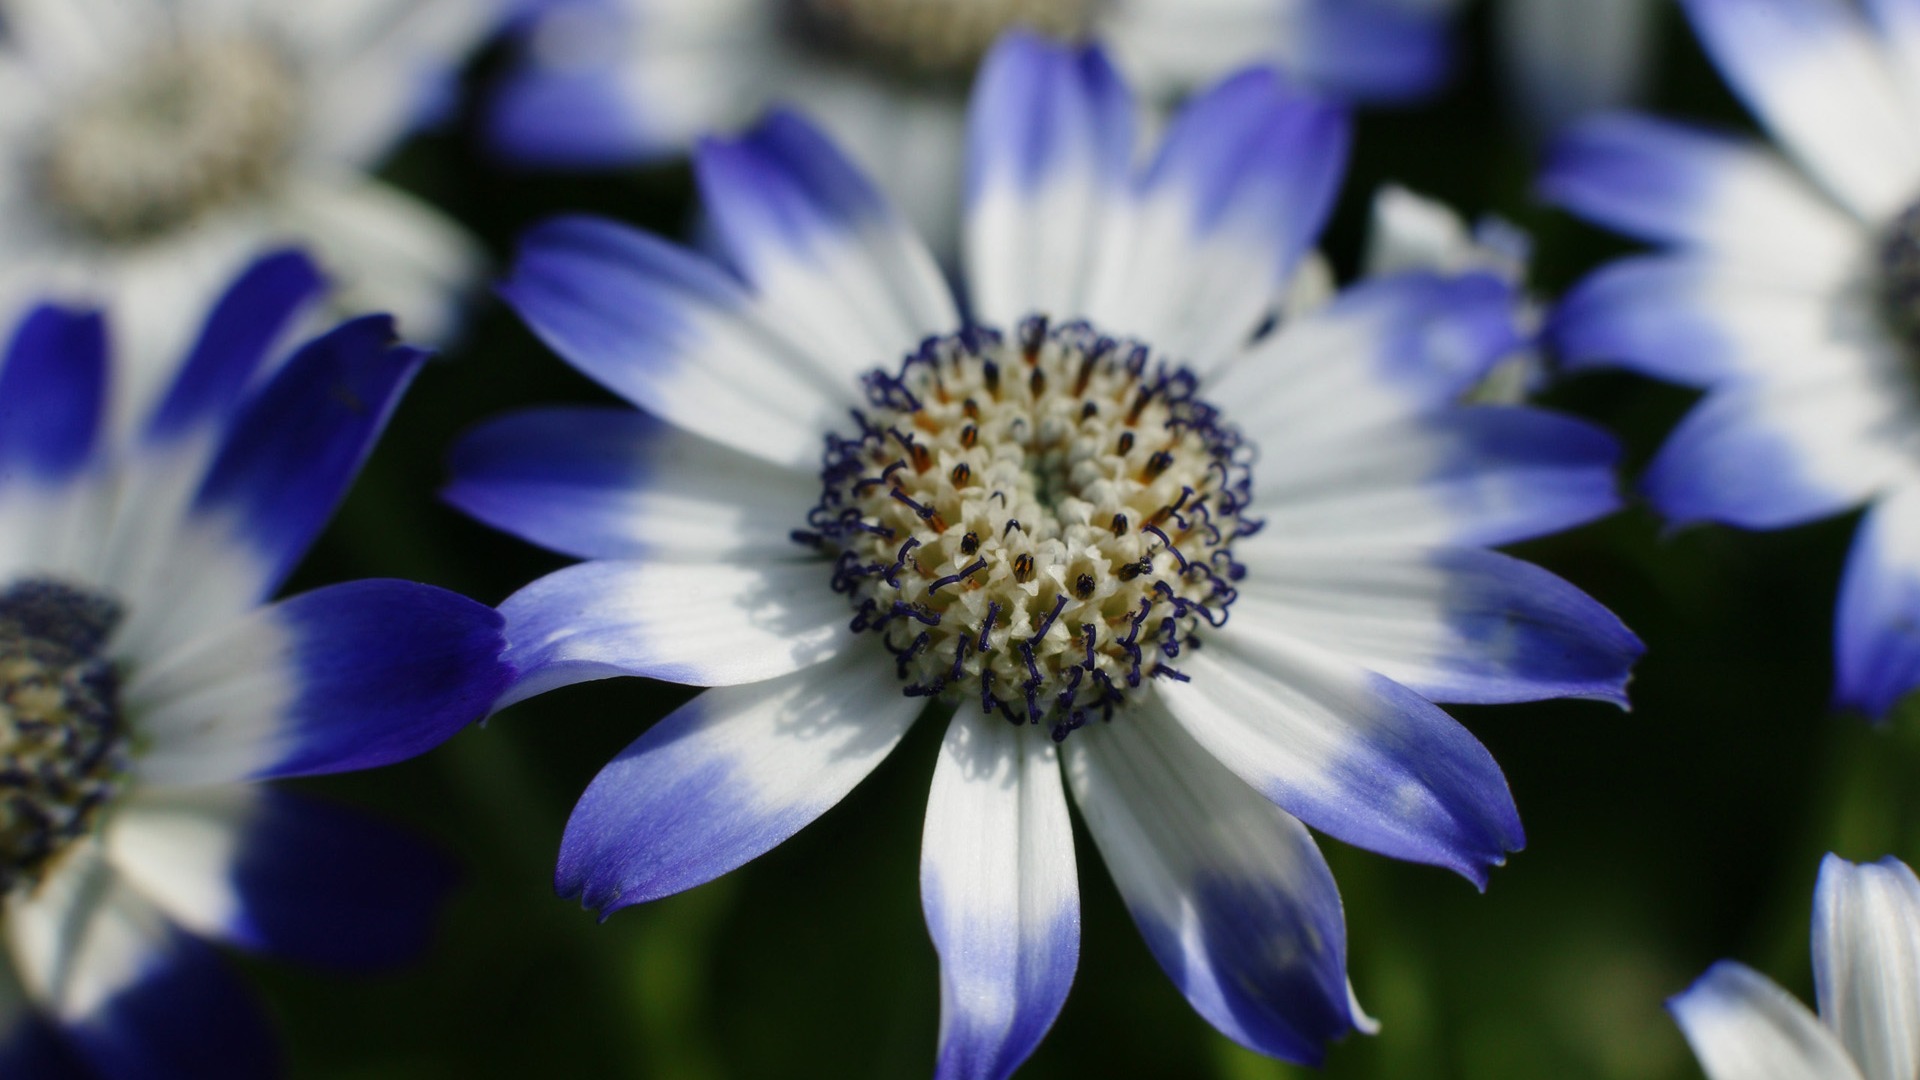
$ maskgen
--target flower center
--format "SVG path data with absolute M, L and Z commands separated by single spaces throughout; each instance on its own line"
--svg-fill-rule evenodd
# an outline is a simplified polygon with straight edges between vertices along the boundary
M 1011 339 L 983 328 L 929 341 L 895 375 L 871 373 L 857 437 L 829 436 L 821 499 L 795 538 L 835 556 L 833 583 L 855 608 L 852 629 L 882 635 L 910 695 L 972 701 L 1014 723 L 1046 723 L 1057 741 L 1094 718 L 1106 719 L 1146 677 L 1185 678 L 1172 666 L 1201 623 L 1222 625 L 1242 572 L 1228 546 L 1260 525 L 1246 514 L 1250 497 L 1249 448 L 1194 392 L 1197 380 L 1188 370 L 1157 359 L 1145 345 L 1108 338 L 1082 322 L 1055 327 L 1030 317 Z
M 118 603 L 50 580 L 31 579 L 0 590 L 0 896 L 21 882 L 35 880 L 50 859 L 91 829 L 99 811 L 119 790 L 128 765 L 129 741 L 119 714 L 117 678 L 100 651 L 121 614 Z
M 793 27 L 808 44 L 916 80 L 965 79 L 995 40 L 1010 27 L 1021 26 L 1059 37 L 1077 37 L 1086 33 L 1098 0 L 791 0 L 789 13 Z
M 40 164 L 39 183 L 43 196 L 74 231 L 104 242 L 128 242 L 152 238 L 189 223 L 210 210 L 260 193 L 278 176 L 290 152 L 300 103 L 296 76 L 278 51 L 257 39 L 234 38 L 172 45 L 106 80 L 74 101 L 55 121 Z

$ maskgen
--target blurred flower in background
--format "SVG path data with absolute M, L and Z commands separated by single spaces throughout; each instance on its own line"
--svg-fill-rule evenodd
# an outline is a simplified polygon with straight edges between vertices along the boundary
M 524 68 L 498 93 L 493 120 L 494 141 L 508 159 L 526 164 L 567 167 L 619 165 L 683 153 L 700 133 L 736 131 L 775 102 L 791 103 L 818 117 L 945 257 L 957 246 L 965 89 L 982 54 L 1002 31 L 1019 25 L 1070 39 L 1092 34 L 1110 43 L 1122 68 L 1149 99 L 1164 101 L 1246 63 L 1276 62 L 1305 84 L 1362 100 L 1407 100 L 1436 90 L 1448 67 L 1443 13 L 1423 0 L 536 0 L 524 42 Z
M 430 749 L 478 717 L 509 681 L 498 614 L 447 591 L 401 581 L 357 580 L 268 603 L 330 516 L 424 356 L 395 342 L 392 319 L 373 315 L 342 324 L 269 369 L 269 354 L 300 310 L 319 301 L 323 280 L 307 257 L 287 252 L 260 260 L 220 298 L 162 400 L 130 438 L 107 425 L 105 404 L 117 375 L 102 314 L 43 305 L 24 318 L 0 367 L 0 862 L 0 1076 L 266 1076 L 278 1055 L 261 1009 L 202 937 L 329 966 L 362 967 L 406 959 L 422 948 L 452 876 L 436 852 L 348 812 L 254 785 L 252 781 L 380 766 Z
M 1858 865 L 1829 854 L 1822 865 L 1814 900 L 1812 947 L 1818 1018 L 1768 978 L 1742 964 L 1723 960 L 1668 1004 L 1711 1080 L 1907 1080 L 1920 1075 L 1920 882 L 1908 866 L 1890 856 L 1873 865 Z
M 1499 52 L 1511 89 L 1511 100 L 1536 134 L 1547 135 L 1585 114 L 1640 103 L 1657 64 L 1664 0 L 1494 0 Z
M 444 106 L 464 57 L 497 23 L 499 0 L 366 0 L 288 3 L 271 0 L 0 0 L 0 319 L 11 320 L 30 302 L 49 293 L 106 305 L 123 339 L 115 409 L 134 416 L 166 380 L 166 364 L 186 347 L 196 313 L 260 250 L 279 243 L 308 242 L 339 285 L 335 298 L 345 311 L 395 311 L 409 337 L 432 342 L 452 331 L 461 291 L 479 270 L 479 251 L 453 221 L 366 174 L 426 115 Z
M 923 829 L 922 902 L 943 970 L 939 1076 L 1006 1077 L 1055 1021 L 1078 963 L 1080 903 L 1067 786 L 1149 948 L 1196 1011 L 1241 1045 L 1291 1061 L 1320 1061 L 1328 1041 L 1371 1025 L 1349 993 L 1341 900 L 1308 826 L 1373 851 L 1453 869 L 1477 884 L 1523 842 L 1516 807 L 1492 755 L 1431 700 L 1488 704 L 1576 696 L 1620 703 L 1640 642 L 1601 606 L 1548 572 L 1486 549 L 1603 516 L 1615 508 L 1613 439 L 1582 422 L 1523 407 L 1460 407 L 1458 398 L 1516 345 L 1514 288 L 1495 274 L 1379 276 L 1256 339 L 1275 299 L 1319 235 L 1345 169 L 1346 114 L 1267 69 L 1248 70 L 1200 93 L 1170 125 L 1156 158 L 1136 174 L 1134 102 L 1105 55 L 1015 34 L 984 61 L 969 116 L 966 285 L 976 323 L 965 325 L 931 254 L 877 190 L 816 130 L 790 113 L 696 150 L 695 169 L 729 267 L 601 219 L 567 218 L 531 231 L 503 294 L 539 336 L 578 368 L 646 410 L 542 409 L 488 423 L 456 448 L 448 499 L 485 521 L 586 561 L 535 582 L 502 605 L 519 682 L 503 704 L 580 681 L 635 674 L 712 688 L 657 724 L 601 771 L 575 808 L 563 841 L 556 886 L 603 914 L 707 882 L 778 845 L 839 801 L 891 752 L 931 700 L 950 710 Z
M 1677 524 L 1710 521 L 1773 530 L 1870 506 L 1848 562 L 1835 624 L 1836 703 L 1881 717 L 1920 682 L 1920 641 L 1913 618 L 1920 598 L 1920 203 L 1920 5 L 1879 2 L 1865 11 L 1829 0 L 1689 0 L 1686 7 L 1706 48 L 1735 90 L 1786 150 L 1636 115 L 1609 115 L 1584 122 L 1559 144 L 1540 184 L 1548 197 L 1582 216 L 1674 250 L 1619 261 L 1593 275 L 1563 301 L 1550 332 L 1567 363 L 1580 368 L 1614 364 L 1709 391 L 1652 462 L 1643 486 L 1654 505 Z

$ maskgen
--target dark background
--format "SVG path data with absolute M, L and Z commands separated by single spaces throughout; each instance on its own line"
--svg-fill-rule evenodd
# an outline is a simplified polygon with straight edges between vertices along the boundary
M 1882 729 L 1829 710 L 1831 605 L 1857 515 L 1775 534 L 1702 527 L 1671 535 L 1638 503 L 1613 519 L 1519 550 L 1611 605 L 1648 643 L 1628 714 L 1591 702 L 1458 710 L 1506 769 L 1530 839 L 1482 896 L 1453 875 L 1324 842 L 1347 904 L 1353 982 L 1384 1032 L 1334 1047 L 1326 1071 L 1331 1077 L 1697 1077 L 1699 1072 L 1660 1004 L 1721 956 L 1745 960 L 1810 1002 L 1807 925 L 1820 855 L 1920 857 L 1920 719 L 1907 712 Z M 843 804 L 780 849 L 714 884 L 599 922 L 551 892 L 551 872 L 565 815 L 600 765 L 690 692 L 636 679 L 564 689 L 515 708 L 420 760 L 376 773 L 300 784 L 304 789 L 367 806 L 439 841 L 466 870 L 434 949 L 412 970 L 366 979 L 243 959 L 284 1031 L 297 1077 L 910 1077 L 931 1074 L 938 978 L 916 895 L 920 824 L 938 733 L 926 724 Z M 436 500 L 446 446 L 471 423 L 522 404 L 607 398 L 539 346 L 496 300 L 479 296 L 465 340 L 423 375 L 296 587 L 361 576 L 401 576 L 441 584 L 493 603 L 562 561 L 468 521 Z M 1461 71 L 1446 96 L 1424 109 L 1362 114 L 1353 170 L 1327 249 L 1350 276 L 1373 188 L 1394 179 L 1476 214 L 1494 211 L 1529 228 L 1538 244 L 1535 284 L 1551 296 L 1624 245 L 1530 200 L 1536 156 L 1503 106 L 1482 12 L 1460 27 Z M 1082 859 L 1083 959 L 1065 1012 L 1021 1077 L 1209 1077 L 1244 1080 L 1309 1074 L 1241 1051 L 1194 1016 L 1143 948 L 1096 857 Z M 487 160 L 472 116 L 406 147 L 388 173 L 466 222 L 504 265 L 519 230 L 554 211 L 589 209 L 675 235 L 691 210 L 690 181 L 678 166 L 580 178 L 512 173 Z M 1548 400 L 1616 430 L 1629 444 L 1629 483 L 1692 396 L 1621 374 L 1564 383 Z M 1751 126 L 1673 14 L 1653 107 L 1672 115 Z M 477 63 L 471 82 L 482 91 L 506 59 L 498 48 Z

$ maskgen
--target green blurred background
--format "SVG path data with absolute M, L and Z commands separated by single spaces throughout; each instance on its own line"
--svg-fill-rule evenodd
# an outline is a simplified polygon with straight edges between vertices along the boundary
M 1530 838 L 1482 895 L 1456 876 L 1324 842 L 1346 901 L 1353 982 L 1384 1031 L 1334 1047 L 1325 1071 L 1331 1077 L 1695 1078 L 1700 1074 L 1660 1004 L 1719 957 L 1740 957 L 1810 1001 L 1807 924 L 1820 855 L 1920 857 L 1920 717 L 1910 710 L 1882 730 L 1828 710 L 1831 603 L 1856 516 L 1769 535 L 1706 527 L 1670 535 L 1638 504 L 1614 519 L 1519 550 L 1605 601 L 1647 641 L 1628 714 L 1591 702 L 1458 710 L 1505 768 Z M 365 979 L 243 959 L 288 1039 L 295 1076 L 361 1079 L 580 1075 L 688 1079 L 928 1076 L 934 1059 L 938 978 L 916 895 L 920 823 L 938 735 L 925 724 L 843 804 L 776 851 L 716 883 L 600 922 L 550 890 L 557 843 L 571 803 L 602 763 L 689 694 L 683 688 L 622 679 L 560 691 L 519 706 L 420 760 L 378 773 L 302 783 L 310 791 L 363 805 L 438 840 L 464 864 L 465 878 L 432 951 L 411 970 Z M 436 500 L 446 446 L 475 421 L 527 403 L 611 400 L 544 350 L 491 296 L 477 297 L 467 337 L 419 380 L 367 472 L 294 586 L 365 576 L 414 577 L 494 602 L 562 561 L 465 520 Z M 1624 245 L 1530 201 L 1535 153 L 1519 135 L 1490 62 L 1486 15 L 1476 10 L 1461 27 L 1462 69 L 1446 97 L 1425 109 L 1361 115 L 1354 166 L 1327 249 L 1350 275 L 1374 187 L 1394 179 L 1476 214 L 1493 211 L 1529 228 L 1537 242 L 1536 284 L 1551 296 Z M 1241 1051 L 1194 1016 L 1148 955 L 1082 835 L 1083 960 L 1066 1010 L 1021 1077 L 1194 1077 L 1245 1080 L 1312 1074 Z M 590 210 L 680 235 L 692 206 L 688 174 L 676 167 L 585 177 L 515 174 L 486 159 L 471 110 L 457 125 L 409 145 L 388 172 L 468 223 L 504 263 L 521 228 L 559 210 Z M 1690 393 L 1605 374 L 1563 384 L 1549 402 L 1604 423 L 1628 441 L 1630 478 L 1692 401 Z M 1671 12 L 1655 108 L 1691 118 L 1751 126 Z M 470 81 L 481 90 L 506 59 L 502 49 L 481 58 Z

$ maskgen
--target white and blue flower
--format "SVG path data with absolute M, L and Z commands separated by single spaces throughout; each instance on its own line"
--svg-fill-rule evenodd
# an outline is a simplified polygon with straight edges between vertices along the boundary
M 102 314 L 43 305 L 21 322 L 0 365 L 0 1076 L 193 1077 L 258 1076 L 273 1072 L 276 1048 L 257 1005 L 205 939 L 347 968 L 402 959 L 421 948 L 451 877 L 434 852 L 349 813 L 259 785 L 256 781 L 385 765 L 430 749 L 481 715 L 510 681 L 499 614 L 444 590 L 402 581 L 356 580 L 270 601 L 340 500 L 424 355 L 396 342 L 391 318 L 371 315 L 342 324 L 272 365 L 291 324 L 322 297 L 323 279 L 309 258 L 289 251 L 259 260 L 218 301 L 169 388 L 137 429 L 122 436 L 106 417 L 116 377 Z
M 1122 69 L 1155 99 L 1168 99 L 1247 63 L 1278 62 L 1303 82 L 1354 98 L 1404 100 L 1435 90 L 1448 68 L 1445 13 L 1428 0 L 796 0 L 534 0 L 521 69 L 503 88 L 490 125 L 497 145 L 513 161 L 546 166 L 606 166 L 681 154 L 705 131 L 737 131 L 776 101 L 792 103 L 820 120 L 943 255 L 955 247 L 965 89 L 979 58 L 1001 30 L 1016 24 L 1069 36 L 1095 33 L 1111 42 Z
M 291 243 L 310 245 L 337 284 L 334 298 L 345 311 L 394 311 L 412 340 L 438 341 L 454 328 L 459 302 L 481 267 L 479 248 L 445 216 L 368 175 L 399 141 L 433 111 L 443 110 L 464 55 L 498 23 L 505 0 L 360 0 L 314 4 L 275 0 L 0 0 L 0 325 L 8 326 L 52 289 L 64 300 L 107 309 L 123 338 L 115 390 L 140 402 L 164 385 L 170 363 L 190 341 L 196 316 L 261 249 Z
M 1868 506 L 1843 582 L 1835 631 L 1837 704 L 1881 717 L 1920 682 L 1920 295 L 1920 5 L 1889 0 L 1858 9 L 1839 0 L 1688 0 L 1687 9 L 1711 57 L 1783 149 L 1636 115 L 1598 117 L 1578 127 L 1559 145 L 1541 183 L 1549 198 L 1591 219 L 1664 248 L 1602 268 L 1564 299 L 1550 332 L 1569 366 L 1618 365 L 1708 392 L 1652 463 L 1643 487 L 1656 507 L 1678 524 L 1717 522 L 1758 530 L 1788 527 Z
M 902 215 L 813 126 L 780 112 L 742 138 L 704 141 L 694 162 L 725 265 L 605 220 L 562 218 L 528 234 L 503 296 L 568 361 L 640 408 L 538 408 L 482 426 L 455 449 L 449 499 L 478 518 L 585 561 L 531 584 L 502 605 L 519 680 L 502 704 L 581 680 L 633 674 L 712 688 L 653 727 L 605 768 L 573 811 L 557 870 L 558 891 L 605 913 L 707 882 L 776 846 L 843 798 L 931 707 L 946 732 L 925 818 L 922 905 L 943 967 L 939 1076 L 1004 1078 L 1030 1054 L 1062 1006 L 1079 954 L 1078 891 L 1068 789 L 1152 952 L 1198 1012 L 1242 1045 L 1288 1060 L 1319 1061 L 1329 1041 L 1371 1025 L 1349 996 L 1341 900 L 1308 827 L 1381 852 L 1454 869 L 1477 884 L 1523 842 L 1519 819 L 1498 765 L 1466 729 L 1433 704 L 1580 697 L 1619 702 L 1640 642 L 1592 599 L 1543 570 L 1486 549 L 1595 518 L 1615 508 L 1613 439 L 1581 422 L 1524 407 L 1460 407 L 1457 398 L 1514 344 L 1512 287 L 1490 274 L 1401 274 L 1374 279 L 1255 338 L 1324 223 L 1345 167 L 1346 113 L 1267 69 L 1250 69 L 1200 94 L 1171 125 L 1151 163 L 1134 169 L 1135 107 L 1106 55 L 1016 34 L 986 58 L 970 113 L 965 314 Z
M 1920 881 L 1907 866 L 1892 857 L 1864 866 L 1828 854 L 1822 865 L 1814 898 L 1812 949 L 1818 1016 L 1765 976 L 1733 960 L 1718 962 L 1690 988 L 1667 1003 L 1710 1080 L 1911 1080 L 1920 1075 Z

